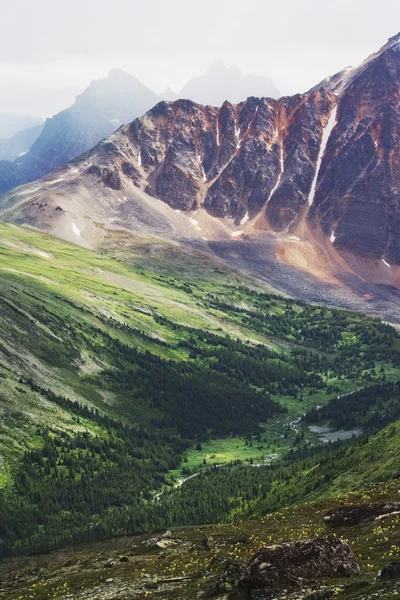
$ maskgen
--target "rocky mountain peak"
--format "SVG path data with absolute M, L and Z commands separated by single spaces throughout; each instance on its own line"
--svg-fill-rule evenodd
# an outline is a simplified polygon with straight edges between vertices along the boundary
M 79 162 L 76 177 L 68 170 L 69 189 L 75 177 L 76 190 L 88 189 L 88 197 L 102 195 L 111 203 L 132 196 L 149 205 L 168 207 L 185 214 L 201 208 L 208 218 L 227 223 L 234 229 L 227 234 L 239 238 L 247 233 L 258 234 L 267 231 L 293 241 L 323 244 L 328 253 L 346 253 L 378 261 L 380 272 L 400 262 L 400 55 L 397 51 L 399 35 L 355 69 L 349 68 L 320 83 L 308 92 L 288 97 L 275 98 L 252 95 L 240 102 L 223 101 L 217 106 L 198 103 L 190 98 L 158 102 L 146 113 L 103 141 Z M 219 62 L 213 69 L 224 68 Z

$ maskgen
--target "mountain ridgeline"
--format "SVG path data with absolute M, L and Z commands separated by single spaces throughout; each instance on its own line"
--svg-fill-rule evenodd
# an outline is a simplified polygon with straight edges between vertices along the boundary
M 0 191 L 5 191 L 18 185 L 38 179 L 88 150 L 123 124 L 142 114 L 158 101 L 157 95 L 136 79 L 119 69 L 113 69 L 106 78 L 93 81 L 85 91 L 77 97 L 74 104 L 46 121 L 41 131 L 23 151 L 21 156 L 13 162 L 0 161 Z

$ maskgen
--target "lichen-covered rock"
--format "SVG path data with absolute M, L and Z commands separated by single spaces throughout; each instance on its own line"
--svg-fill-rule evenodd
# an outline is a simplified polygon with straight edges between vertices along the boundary
M 314 539 L 278 544 L 260 549 L 249 562 L 246 575 L 238 582 L 238 590 L 243 600 L 251 600 L 253 596 L 253 591 L 258 590 L 282 588 L 303 585 L 314 580 L 330 577 L 345 577 L 359 574 L 359 568 L 354 554 L 346 542 L 333 538 L 316 538 Z
M 400 514 L 400 502 L 391 502 L 387 503 L 373 503 L 350 506 L 345 506 L 330 510 L 324 517 L 324 522 L 329 526 L 353 526 L 379 519 L 386 515 L 396 513 Z
M 378 577 L 381 579 L 400 579 L 400 561 L 395 561 L 384 567 L 380 572 Z

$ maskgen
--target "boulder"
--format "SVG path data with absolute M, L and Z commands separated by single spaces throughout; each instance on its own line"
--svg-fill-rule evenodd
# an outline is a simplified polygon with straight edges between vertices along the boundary
M 204 536 L 198 546 L 198 549 L 204 551 L 208 551 L 212 550 L 215 546 L 215 542 L 211 536 L 210 537 Z
M 353 526 L 379 519 L 386 515 L 400 512 L 400 502 L 390 502 L 386 503 L 373 503 L 340 507 L 329 511 L 324 518 L 325 523 L 330 526 Z
M 394 561 L 396 562 L 392 562 L 383 568 L 380 572 L 378 576 L 381 579 L 400 579 L 400 561 Z
M 129 558 L 126 556 L 122 556 L 119 558 L 119 562 L 123 563 L 127 563 L 129 562 Z
M 347 543 L 339 539 L 327 537 L 277 544 L 260 549 L 249 562 L 246 575 L 240 580 L 237 587 L 241 598 L 245 600 L 250 600 L 258 596 L 255 590 L 265 590 L 298 586 L 302 586 L 315 580 L 328 577 L 339 577 L 350 576 L 359 574 L 359 568 L 354 554 Z
M 161 538 L 164 539 L 172 539 L 173 537 L 172 531 L 168 530 L 163 534 L 162 534 Z

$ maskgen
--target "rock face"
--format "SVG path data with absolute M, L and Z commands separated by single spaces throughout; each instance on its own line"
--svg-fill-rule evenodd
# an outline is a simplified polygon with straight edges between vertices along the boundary
M 400 514 L 400 502 L 391 502 L 389 503 L 373 503 L 342 507 L 329 511 L 324 518 L 325 524 L 331 526 L 352 526 L 380 519 L 387 515 L 396 514 Z
M 335 96 L 322 88 L 317 92 L 278 100 L 251 98 L 237 105 L 225 102 L 220 109 L 199 105 L 187 100 L 159 103 L 143 117 L 122 129 L 118 138 L 114 136 L 112 144 L 103 143 L 91 153 L 92 166 L 88 174 L 101 176 L 104 182 L 104 171 L 113 162 L 120 175 L 129 179 L 149 194 L 162 200 L 175 210 L 190 211 L 202 204 L 211 215 L 220 218 L 229 217 L 239 221 L 246 216 L 251 219 L 264 210 L 272 227 L 281 230 L 291 225 L 306 206 L 311 187 L 323 131 L 335 104 Z
M 250 600 L 255 590 L 283 588 L 302 585 L 313 580 L 328 577 L 345 577 L 359 574 L 359 568 L 354 554 L 348 545 L 341 540 L 332 538 L 316 538 L 314 539 L 280 544 L 260 549 L 249 562 L 247 575 L 239 582 L 238 589 L 243 600 Z
M 389 263 L 400 263 L 400 34 L 390 40 L 379 52 L 372 56 L 353 72 L 340 97 L 337 124 L 330 137 L 321 167 L 318 186 L 310 216 L 313 224 L 320 224 L 324 233 L 329 236 L 334 232 L 336 246 L 366 257 L 383 258 Z

